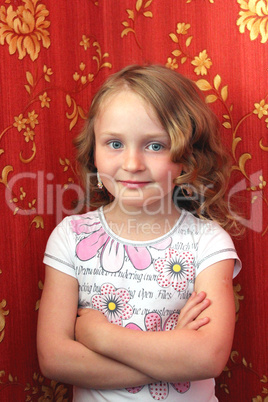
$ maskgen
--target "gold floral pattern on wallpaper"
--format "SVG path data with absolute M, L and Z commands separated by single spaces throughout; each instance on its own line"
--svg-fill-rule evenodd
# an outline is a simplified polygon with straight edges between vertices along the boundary
M 0 370 L 0 391 L 6 387 L 12 387 L 16 386 L 22 388 L 25 393 L 25 402 L 30 402 L 34 401 L 41 402 L 51 401 L 58 402 L 69 402 L 68 393 L 68 388 L 62 384 L 52 380 L 50 381 L 47 380 L 42 376 L 38 373 L 34 373 L 32 378 L 32 382 L 24 384 L 20 383 L 17 376 L 13 376 L 11 373 L 7 374 L 4 370 Z
M 62 167 L 63 168 L 63 172 L 68 172 L 68 176 L 67 180 L 63 186 L 64 189 L 66 189 L 71 185 L 75 183 L 74 177 L 73 176 L 76 176 L 76 178 L 78 174 L 77 172 L 74 168 L 69 158 L 63 158 L 65 159 L 59 158 L 59 163 Z M 71 171 L 72 176 L 70 176 L 69 173 Z
M 241 290 L 241 285 L 239 284 L 235 284 L 237 285 L 233 285 L 234 294 L 235 304 L 236 322 L 238 321 L 239 315 L 240 305 L 240 301 L 244 300 L 244 295 L 240 295 L 239 293 Z
M 40 3 L 40 0 L 22 0 L 23 4 L 14 9 L 12 5 L 0 7 L 0 45 L 9 45 L 9 53 L 12 55 L 18 51 L 20 61 L 28 54 L 32 61 L 37 59 L 41 49 L 40 43 L 47 49 L 50 45 L 49 33 L 47 29 L 51 23 L 46 19 L 49 13 L 44 4 Z M 29 71 L 26 72 L 26 82 L 25 87 L 29 98 L 23 111 L 14 117 L 14 122 L 4 129 L 0 134 L 0 141 L 10 131 L 15 128 L 20 133 L 21 133 L 26 144 L 30 145 L 30 153 L 26 157 L 21 150 L 19 158 L 22 163 L 29 164 L 35 158 L 37 149 L 35 140 L 36 130 L 38 123 L 39 112 L 32 108 L 34 103 L 39 102 L 41 108 L 48 108 L 50 100 L 46 90 L 41 90 L 37 89 L 38 85 L 43 79 L 47 82 L 50 82 L 51 69 L 44 65 L 42 73 L 38 76 L 38 72 L 34 75 Z M 33 213 L 36 209 L 37 198 L 28 198 L 27 191 L 22 185 L 15 194 L 11 188 L 11 194 L 10 203 L 14 205 L 13 214 L 22 213 Z M 8 189 L 8 184 L 9 178 L 14 170 L 13 166 L 8 165 L 3 168 L 0 181 Z M 30 223 L 37 228 L 43 228 L 44 224 L 41 216 L 36 215 Z M 0 155 L 6 152 L 1 148 Z
M 257 182 L 252 183 L 247 172 L 247 162 L 254 158 L 250 152 L 239 153 L 239 145 L 243 139 L 239 132 L 246 120 L 255 116 L 264 122 L 268 129 L 268 95 L 252 105 L 252 110 L 235 123 L 233 116 L 234 104 L 228 104 L 229 90 L 228 84 L 224 83 L 220 74 L 216 74 L 211 80 L 202 77 L 196 80 L 196 85 L 207 94 L 205 98 L 207 103 L 221 102 L 224 109 L 222 120 L 222 124 L 225 129 L 231 131 L 232 135 L 232 143 L 231 147 L 234 161 L 233 166 L 233 170 L 239 171 L 247 180 L 248 184 L 247 191 L 252 192 L 251 202 L 254 203 L 260 196 L 268 208 L 268 203 L 267 198 L 264 192 L 266 188 L 266 181 L 262 174 L 260 175 Z M 179 22 L 176 26 L 176 32 L 170 33 L 170 38 L 177 47 L 171 52 L 172 56 L 168 57 L 166 66 L 174 70 L 179 69 L 179 66 L 187 62 L 194 66 L 194 73 L 198 76 L 208 76 L 208 71 L 212 65 L 212 61 L 208 54 L 206 49 L 200 51 L 197 57 L 189 52 L 194 37 L 190 34 L 191 24 L 184 22 Z M 236 360 L 239 355 L 238 351 L 233 351 L 230 357 L 232 365 L 225 368 L 224 373 L 228 378 L 232 378 L 232 370 L 238 367 L 246 369 L 252 375 L 257 375 L 260 381 L 261 388 L 260 395 L 252 398 L 254 402 L 268 401 L 267 392 L 267 388 L 261 384 L 267 384 L 267 375 L 259 376 L 252 368 L 252 363 L 247 363 L 244 357 L 240 361 Z M 241 285 L 237 283 L 234 287 L 236 318 L 238 322 L 239 316 L 240 302 L 245 298 L 240 293 L 241 289 Z M 219 386 L 227 394 L 231 393 L 227 383 L 222 381 L 221 376 Z M 262 139 L 259 144 L 262 151 L 268 151 L 268 147 L 265 146 Z M 264 236 L 268 229 L 268 224 L 261 234 Z
M 40 3 L 40 0 L 21 0 L 24 4 L 17 7 L 17 9 L 13 9 L 12 5 L 6 8 L 5 6 L 1 6 L 0 11 L 0 44 L 4 46 L 5 42 L 9 45 L 9 52 L 11 55 L 18 52 L 19 56 L 18 59 L 22 59 L 28 54 L 32 61 L 36 60 L 41 49 L 40 42 L 47 49 L 50 45 L 50 41 L 48 29 L 51 23 L 46 19 L 49 13 L 44 4 Z
M 102 52 L 99 42 L 92 36 L 83 35 L 79 44 L 86 51 L 91 48 L 93 49 L 92 59 L 96 66 L 95 71 L 86 73 L 87 63 L 81 62 L 78 70 L 72 75 L 76 87 L 71 91 L 58 87 L 50 81 L 53 75 L 52 68 L 46 65 L 40 68 L 40 64 L 26 71 L 24 88 L 26 96 L 24 106 L 20 112 L 14 116 L 14 121 L 0 131 L 0 157 L 10 152 L 3 144 L 3 138 L 17 132 L 23 145 L 18 155 L 18 160 L 24 164 L 31 164 L 38 154 L 36 139 L 40 130 L 39 123 L 41 114 L 51 107 L 51 103 L 54 99 L 52 92 L 59 94 L 63 92 L 68 106 L 73 108 L 72 112 L 66 114 L 67 121 L 70 120 L 70 131 L 76 125 L 79 116 L 84 120 L 86 114 L 81 106 L 77 105 L 74 96 L 86 90 L 103 68 L 111 68 L 111 64 L 106 60 L 110 55 L 106 52 Z M 28 54 L 32 61 L 37 61 L 41 48 L 40 43 L 47 49 L 50 45 L 49 32 L 44 29 L 49 27 L 50 23 L 46 19 L 49 13 L 45 6 L 38 1 L 23 0 L 24 5 L 14 10 L 12 6 L 6 8 L 1 5 L 0 14 L 0 44 L 8 46 L 10 55 L 18 52 L 20 61 Z M 34 373 L 32 384 L 28 383 L 24 385 L 19 382 L 18 375 L 8 374 L 3 369 L 0 373 L 0 391 L 7 387 L 19 386 L 24 388 L 26 401 L 43 401 L 52 400 L 60 402 L 68 402 L 69 388 L 54 381 L 47 380 L 38 373 Z M 44 217 L 38 213 L 38 197 L 32 195 L 30 190 L 24 182 L 16 188 L 9 186 L 16 172 L 14 166 L 7 164 L 0 172 L 0 182 L 10 193 L 9 203 L 13 206 L 13 216 L 20 215 L 34 215 L 30 222 L 30 227 L 33 226 L 37 229 L 44 229 Z M 59 167 L 66 176 L 66 181 L 62 184 L 62 188 L 66 189 L 75 182 L 76 174 L 69 157 L 59 157 Z M 0 342 L 2 342 L 5 335 L 6 317 L 9 313 L 6 299 L 0 303 Z M 43 282 L 39 280 L 38 285 L 39 291 L 43 290 Z M 40 298 L 35 304 L 35 312 L 39 309 Z M 94 5 L 99 5 L 95 0 Z M 16 31 L 15 26 L 19 27 Z
M 85 120 L 88 106 L 81 103 L 80 96 L 85 91 L 89 91 L 91 85 L 103 68 L 111 69 L 110 54 L 102 46 L 94 35 L 84 32 L 76 46 L 84 52 L 82 58 L 77 59 L 76 69 L 70 72 L 72 79 L 72 88 L 57 87 L 53 66 L 37 64 L 40 52 L 48 50 L 51 43 L 49 13 L 46 0 L 20 0 L 21 5 L 15 8 L 16 0 L 10 6 L 11 0 L 5 0 L 6 5 L 0 7 L 0 44 L 8 49 L 10 55 L 17 54 L 20 61 L 28 55 L 35 64 L 25 72 L 25 81 L 22 86 L 26 97 L 24 106 L 13 118 L 9 125 L 0 131 L 0 158 L 9 151 L 1 143 L 4 136 L 18 134 L 24 149 L 16 155 L 21 163 L 30 165 L 38 155 L 37 140 L 40 130 L 40 122 L 43 116 L 53 104 L 54 99 L 60 94 L 67 105 L 66 120 L 70 132 L 74 129 L 80 119 Z M 222 118 L 222 125 L 231 138 L 231 148 L 233 156 L 233 171 L 237 171 L 247 182 L 247 191 L 252 194 L 251 203 L 255 202 L 261 197 L 268 209 L 268 202 L 266 194 L 267 186 L 267 177 L 261 173 L 253 183 L 248 172 L 249 163 L 254 163 L 254 155 L 251 150 L 242 153 L 240 146 L 243 142 L 243 127 L 249 119 L 256 119 L 268 128 L 268 95 L 262 93 L 259 99 L 252 100 L 252 108 L 236 122 L 234 116 L 235 104 L 230 103 L 230 85 L 224 81 L 220 72 L 212 73 L 213 62 L 209 50 L 209 46 L 193 51 L 194 35 L 191 34 L 191 24 L 187 22 L 178 22 L 169 34 L 171 48 L 166 60 L 166 66 L 177 71 L 187 62 L 196 76 L 196 84 L 205 94 L 206 102 L 212 104 L 216 102 L 220 103 L 223 109 Z M 31 380 L 24 384 L 18 381 L 19 376 L 0 369 L 0 391 L 9 386 L 21 386 L 25 393 L 25 401 L 46 401 L 67 402 L 69 393 L 68 386 L 46 379 L 38 373 L 34 373 Z M 236 0 L 240 7 L 237 23 L 241 34 L 248 30 L 251 41 L 261 37 L 261 43 L 266 43 L 268 39 L 268 0 Z M 220 378 L 219 386 L 227 395 L 231 395 L 231 384 L 236 370 L 245 370 L 249 375 L 259 379 L 260 387 L 257 395 L 252 396 L 252 402 L 268 402 L 267 374 L 257 373 L 252 363 L 237 350 L 233 350 L 223 374 Z M 124 11 L 127 15 L 124 21 L 117 21 L 124 26 L 121 35 L 122 41 L 127 36 L 141 49 L 139 22 L 153 23 L 154 16 L 151 5 L 156 7 L 157 3 L 152 0 L 132 0 Z M 38 212 L 38 197 L 30 193 L 26 185 L 22 184 L 11 195 L 9 202 L 14 206 L 13 215 L 29 210 L 34 213 L 30 225 L 42 230 L 45 226 L 44 217 Z M 77 181 L 76 172 L 69 155 L 58 155 L 58 172 L 63 175 L 62 189 L 66 189 Z M 4 298 L 0 303 L 0 343 L 5 339 L 6 318 L 9 314 L 8 303 Z M 15 171 L 11 163 L 3 167 L 0 173 L 0 183 L 7 189 Z M 234 289 L 236 321 L 239 322 L 240 306 L 245 297 L 240 284 L 235 284 Z M 258 145 L 262 152 L 268 152 L 267 139 L 261 138 Z M 217 0 L 201 0 L 212 9 L 216 6 Z M 89 0 L 93 8 L 99 7 L 101 1 Z M 43 287 L 41 278 L 38 282 L 38 288 L 41 294 Z M 39 309 L 40 298 L 35 302 L 35 312 Z M 263 237 L 268 231 L 268 223 L 262 233 Z M 185 3 L 192 3 L 198 0 L 185 0 Z
M 193 55 L 189 53 L 189 48 L 193 40 L 193 36 L 188 33 L 191 27 L 190 23 L 180 22 L 176 26 L 176 33 L 170 33 L 169 36 L 172 41 L 176 44 L 176 48 L 171 52 L 173 56 L 168 57 L 167 61 L 166 66 L 174 70 L 178 69 L 179 64 L 184 64 L 189 59 L 191 63 L 194 67 L 195 65 L 194 72 L 198 75 L 207 75 L 207 71 L 212 66 L 212 62 L 207 53 L 206 49 L 200 51 L 198 55 Z
M 110 68 L 113 66 L 106 60 L 110 54 L 106 52 L 102 52 L 100 44 L 94 37 L 83 35 L 79 44 L 86 51 L 91 47 L 94 51 L 92 59 L 95 63 L 96 67 L 94 72 L 90 71 L 86 72 L 87 68 L 86 62 L 81 62 L 78 70 L 74 72 L 73 79 L 75 86 L 72 91 L 68 91 L 51 84 L 52 68 L 44 65 L 41 71 L 35 68 L 35 74 L 30 71 L 26 71 L 26 83 L 24 86 L 28 98 L 25 102 L 24 109 L 16 116 L 14 116 L 14 122 L 5 128 L 0 133 L 0 144 L 3 137 L 15 129 L 22 137 L 22 139 L 29 150 L 25 156 L 25 151 L 20 151 L 19 156 L 20 161 L 25 164 L 30 164 L 36 156 L 37 150 L 35 138 L 39 130 L 39 115 L 49 108 L 52 100 L 52 90 L 64 93 L 67 105 L 72 110 L 66 113 L 66 118 L 70 121 L 69 130 L 73 129 L 79 118 L 86 119 L 86 111 L 82 106 L 78 105 L 75 99 L 81 92 L 87 89 L 97 76 L 101 69 L 106 68 Z M 18 188 L 14 188 L 10 189 L 11 196 L 9 201 L 13 211 L 13 215 L 34 215 L 38 210 L 38 204 L 37 196 L 33 197 L 28 194 L 28 190 L 23 185 Z M 15 173 L 13 165 L 5 165 L 0 174 L 0 182 L 9 190 L 9 182 Z M 37 213 L 31 221 L 30 225 L 38 229 L 44 229 L 44 221 L 42 215 Z M 74 177 L 68 177 L 67 182 L 62 186 L 66 189 L 69 184 L 74 183 Z M 6 152 L 5 148 L 0 148 L 0 156 Z M 67 161 L 68 159 L 60 159 L 61 166 L 63 160 Z M 66 164 L 64 171 L 71 165 Z M 72 166 L 73 174 L 75 172 Z
M 3 341 L 5 333 L 5 323 L 6 325 L 5 319 L 5 315 L 6 317 L 9 313 L 9 310 L 5 309 L 7 304 L 6 300 L 4 298 L 0 303 L 0 343 Z
M 38 282 L 38 288 L 41 292 L 40 293 L 42 292 L 44 285 L 42 281 L 40 279 Z M 38 299 L 35 305 L 35 311 L 38 311 L 39 309 L 40 303 L 40 299 Z
M 101 69 L 106 68 L 111 69 L 112 65 L 109 61 L 105 60 L 110 56 L 108 52 L 103 53 L 101 47 L 99 43 L 94 36 L 88 36 L 84 34 L 79 44 L 83 47 L 85 51 L 91 48 L 95 49 L 95 53 L 92 57 L 92 59 L 95 63 L 96 67 L 95 71 L 88 70 L 87 63 L 82 61 L 81 62 L 78 69 L 73 74 L 73 78 L 75 85 L 74 89 L 66 94 L 66 102 L 68 106 L 71 110 L 69 113 L 66 113 L 66 118 L 70 120 L 69 128 L 70 132 L 74 127 L 78 121 L 79 117 L 85 120 L 87 112 L 82 106 L 78 104 L 75 98 L 83 91 L 87 89 L 89 85 L 93 82 L 101 70 Z
M 239 153 L 239 146 L 242 143 L 243 139 L 239 132 L 247 119 L 256 117 L 265 123 L 267 128 L 268 119 L 266 119 L 268 107 L 268 95 L 260 101 L 253 104 L 251 110 L 237 122 L 234 121 L 233 115 L 234 105 L 227 102 L 228 98 L 228 85 L 222 85 L 222 79 L 218 73 L 210 84 L 209 80 L 201 79 L 196 82 L 197 86 L 203 91 L 210 92 L 206 97 L 206 101 L 209 103 L 220 102 L 225 110 L 223 114 L 223 120 L 222 124 L 226 130 L 230 130 L 232 137 L 232 143 L 231 148 L 234 162 L 231 170 L 240 172 L 247 181 L 248 185 L 246 190 L 251 193 L 251 203 L 254 204 L 260 197 L 267 209 L 268 207 L 268 201 L 266 193 L 266 186 L 267 182 L 263 175 L 260 175 L 256 178 L 251 178 L 248 172 L 248 161 L 252 160 L 255 157 L 249 152 Z M 262 145 L 262 141 L 261 139 L 259 145 L 263 152 L 267 152 L 268 148 Z M 268 232 L 268 225 L 267 223 L 262 232 L 262 237 Z
M 267 0 L 236 0 L 240 6 L 241 10 L 239 13 L 240 16 L 237 21 L 239 28 L 240 33 L 245 33 L 246 28 L 250 33 L 250 39 L 255 40 L 260 34 L 261 38 L 261 43 L 266 43 L 268 40 L 268 4 Z
M 233 117 L 233 113 L 234 105 L 228 103 L 229 91 L 228 84 L 222 82 L 221 74 L 216 74 L 212 80 L 201 78 L 196 81 L 196 84 L 201 91 L 208 93 L 205 98 L 206 102 L 211 104 L 217 101 L 221 103 L 224 110 L 222 118 L 222 124 L 224 128 L 232 133 L 232 141 L 231 148 L 234 162 L 232 167 L 233 171 L 239 171 L 248 182 L 247 191 L 251 192 L 251 204 L 255 203 L 260 197 L 268 209 L 268 199 L 265 192 L 267 180 L 261 175 L 252 182 L 252 180 L 247 172 L 248 161 L 253 159 L 252 153 L 248 152 L 239 153 L 239 146 L 243 140 L 239 132 L 246 120 L 255 116 L 266 124 L 268 129 L 268 94 L 264 98 L 254 103 L 251 110 L 236 123 Z M 206 49 L 200 51 L 197 57 L 189 52 L 194 37 L 190 34 L 191 24 L 184 22 L 179 22 L 176 26 L 176 32 L 170 33 L 169 37 L 177 47 L 171 52 L 172 56 L 168 57 L 166 66 L 173 70 L 177 70 L 180 64 L 188 62 L 194 66 L 194 73 L 198 76 L 207 76 L 208 72 L 212 65 L 212 60 L 208 55 Z M 267 152 L 268 148 L 263 143 L 262 138 L 259 144 L 262 151 Z M 268 232 L 268 224 L 267 223 L 262 232 L 263 237 Z
M 259 379 L 260 387 L 260 395 L 251 398 L 252 402 L 268 402 L 268 379 L 266 374 L 259 375 L 253 367 L 252 363 L 247 361 L 245 357 L 240 357 L 238 350 L 233 350 L 230 355 L 229 360 L 226 365 L 221 376 L 220 377 L 217 382 L 217 386 L 221 389 L 227 394 L 231 397 L 231 393 L 228 382 L 233 378 L 233 373 L 239 371 L 237 370 L 242 370 L 246 371 L 248 375 Z M 244 300 L 244 295 L 240 295 L 241 289 L 241 285 L 239 284 L 233 285 L 235 302 L 236 322 L 238 321 L 239 315 L 240 305 L 240 301 Z
M 264 397 L 263 397 L 259 395 L 255 396 L 257 397 L 252 398 L 252 402 L 268 402 L 268 396 Z
M 35 138 L 39 131 L 39 115 L 42 110 L 50 107 L 50 98 L 48 95 L 49 87 L 45 87 L 51 81 L 52 69 L 44 65 L 42 71 L 36 70 L 34 75 L 30 71 L 26 71 L 26 83 L 24 86 L 28 98 L 25 103 L 24 109 L 16 116 L 14 116 L 14 122 L 4 129 L 0 134 L 0 143 L 4 135 L 9 135 L 15 128 L 21 136 L 22 140 L 29 149 L 25 156 L 25 151 L 20 151 L 19 156 L 19 160 L 25 164 L 30 164 L 36 156 L 37 151 Z M 3 168 L 0 180 L 0 183 L 4 184 L 7 189 L 10 189 L 10 204 L 12 204 L 13 215 L 19 214 L 24 215 L 34 215 L 37 210 L 37 197 L 28 196 L 28 190 L 23 186 L 14 189 L 9 187 L 9 182 L 12 177 L 12 172 L 15 173 L 12 165 L 8 165 Z M 43 216 L 36 214 L 31 221 L 30 225 L 34 225 L 37 228 L 44 228 Z M 7 151 L 1 148 L 1 155 Z
M 154 0 L 148 0 L 144 2 L 143 0 L 136 0 L 135 8 L 133 9 L 127 9 L 126 12 L 127 12 L 129 21 L 123 21 L 122 24 L 124 28 L 121 34 L 121 38 L 122 38 L 130 33 L 133 33 L 135 38 L 136 43 L 140 49 L 142 48 L 139 40 L 138 39 L 136 32 L 136 27 L 137 19 L 141 16 L 143 16 L 147 18 L 153 18 L 153 12 L 148 9 L 151 4 Z
M 209 3 L 213 4 L 215 0 L 207 0 Z M 192 1 L 194 1 L 194 0 L 186 0 L 186 3 L 191 3 Z M 195 0 L 195 1 L 197 1 Z
M 77 104 L 75 98 L 91 84 L 103 68 L 110 68 L 113 66 L 107 60 L 109 53 L 102 51 L 99 42 L 92 36 L 83 35 L 79 45 L 83 47 L 85 51 L 91 48 L 95 51 L 91 57 L 96 66 L 94 72 L 88 71 L 86 62 L 81 62 L 78 70 L 73 73 L 73 79 L 75 86 L 72 91 L 64 90 L 55 85 L 51 85 L 52 68 L 44 65 L 41 71 L 35 68 L 35 73 L 26 70 L 26 82 L 24 86 L 28 99 L 25 103 L 25 107 L 18 115 L 14 116 L 14 122 L 0 132 L 0 144 L 3 137 L 12 133 L 15 129 L 21 136 L 22 141 L 29 147 L 30 152 L 26 155 L 21 150 L 19 154 L 19 160 L 25 164 L 29 164 L 33 161 L 37 154 L 37 150 L 35 138 L 38 134 L 39 120 L 40 113 L 51 106 L 52 96 L 50 93 L 54 90 L 63 91 L 65 95 L 68 107 L 73 109 L 70 113 L 66 113 L 67 120 L 70 120 L 69 130 L 72 130 L 79 118 L 86 119 L 86 112 L 81 106 Z M 37 373 L 33 374 L 33 384 L 27 384 L 23 387 L 27 393 L 25 401 L 36 401 L 37 395 L 39 402 L 50 400 L 61 402 L 67 402 L 69 390 L 63 385 L 54 381 L 49 381 Z M 29 211 L 37 211 L 37 197 L 29 198 L 27 190 L 23 184 L 17 190 L 17 192 L 12 191 L 12 196 L 8 202 L 14 205 L 13 212 L 14 216 L 25 211 L 25 216 Z M 59 157 L 59 166 L 66 175 L 66 180 L 62 187 L 66 189 L 75 182 L 77 174 L 69 157 Z M 7 375 L 3 369 L 0 373 L 0 391 L 7 386 L 24 386 L 18 382 L 18 376 Z M 6 165 L 2 170 L 0 178 L 0 184 L 2 184 L 7 188 L 14 172 L 14 167 L 10 165 Z M 7 300 L 3 300 L 0 304 L 0 342 L 4 339 L 5 317 L 10 311 L 5 309 Z M 40 215 L 36 215 L 32 220 L 30 225 L 34 225 L 36 229 L 44 229 L 44 218 Z M 37 286 L 41 292 L 43 288 L 43 283 L 40 279 Z M 6 149 L 0 148 L 0 156 L 6 152 Z M 40 298 L 36 303 L 35 310 L 39 309 Z M 3 379 L 7 377 L 5 381 Z
M 5 370 L 0 370 L 0 393 L 7 387 L 19 387 L 24 390 L 25 394 L 25 402 L 35 402 L 33 401 L 42 402 L 50 401 L 61 402 L 69 402 L 69 391 L 68 387 L 61 383 L 57 382 L 53 380 L 49 380 L 44 377 L 39 373 L 36 372 L 33 374 L 32 381 L 24 384 L 19 381 L 18 376 L 10 373 L 6 373 Z M 9 313 L 9 310 L 6 310 L 6 300 L 2 300 L 0 303 L 0 344 L 4 338 L 5 318 Z M 41 292 L 43 289 L 43 282 L 39 279 L 38 288 Z M 40 298 L 36 303 L 35 307 L 35 311 L 39 310 Z
M 225 393 L 229 395 L 231 394 L 228 384 L 227 385 L 228 379 L 232 378 L 234 372 L 237 372 L 237 370 L 242 370 L 247 372 L 251 376 L 255 377 L 259 379 L 261 389 L 260 393 L 261 395 L 257 395 L 256 397 L 252 397 L 252 402 L 268 402 L 268 379 L 267 375 L 263 374 L 261 375 L 254 370 L 252 363 L 247 361 L 245 357 L 241 357 L 238 351 L 234 350 L 230 353 L 230 358 L 228 364 L 224 369 L 221 379 L 225 379 L 225 381 L 220 383 L 219 387 L 224 390 Z

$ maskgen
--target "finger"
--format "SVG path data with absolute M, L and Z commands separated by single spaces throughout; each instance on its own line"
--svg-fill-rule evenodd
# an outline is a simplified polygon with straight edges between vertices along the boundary
M 210 303 L 210 299 L 206 299 L 192 306 L 186 310 L 181 310 L 178 322 L 177 327 L 180 328 L 184 327 L 196 319 L 205 309 L 209 307 Z
M 202 291 L 203 292 L 198 293 L 194 292 L 193 293 L 190 297 L 181 311 L 185 312 L 185 313 L 190 310 L 196 305 L 202 302 L 206 297 L 206 293 Z
M 185 315 L 185 319 L 190 320 L 195 320 L 204 310 L 210 306 L 210 300 L 208 299 L 204 299 L 199 303 L 192 307 Z
M 203 317 L 199 319 L 194 320 L 186 326 L 187 329 L 196 330 L 197 330 L 202 327 L 208 324 L 210 321 L 209 317 Z
M 190 312 L 191 316 L 194 316 L 195 314 L 195 309 L 202 311 L 203 310 L 201 309 L 206 307 L 206 303 L 205 305 L 202 305 L 202 302 L 207 299 L 205 299 L 206 297 L 206 293 L 204 292 L 199 293 L 201 294 L 192 294 L 191 296 L 185 305 L 181 310 L 180 315 L 181 319 L 185 316 L 187 316 Z M 194 317 L 195 318 L 197 315 Z

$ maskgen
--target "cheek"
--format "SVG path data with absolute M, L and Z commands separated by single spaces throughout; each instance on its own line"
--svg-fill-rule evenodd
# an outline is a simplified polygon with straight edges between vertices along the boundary
M 106 159 L 101 151 L 100 147 L 96 146 L 94 152 L 94 163 L 96 167 L 99 171 L 102 171 L 105 166 L 104 160 Z
M 178 178 L 181 174 L 182 170 L 182 165 L 178 165 L 177 163 L 174 167 L 174 163 L 171 167 L 170 165 L 170 170 L 168 174 L 168 179 L 170 187 L 174 189 L 176 185 L 174 182 L 174 180 Z
M 167 180 L 168 177 L 171 181 L 172 180 L 176 178 L 181 175 L 182 169 L 182 164 L 176 164 L 168 162 L 167 161 L 165 168 L 159 164 L 156 165 L 154 171 L 156 176 L 157 175 L 162 180 Z
M 173 178 L 179 177 L 180 176 L 183 169 L 183 165 L 181 164 L 172 164 L 172 172 Z

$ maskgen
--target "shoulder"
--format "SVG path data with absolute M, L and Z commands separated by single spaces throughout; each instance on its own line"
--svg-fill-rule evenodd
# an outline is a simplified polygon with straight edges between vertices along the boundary
M 230 235 L 216 222 L 211 220 L 198 218 L 188 211 L 183 210 L 179 227 L 179 229 L 187 234 L 201 238 L 206 237 L 215 236 L 215 234 L 221 235 L 224 237 L 231 239 Z
M 76 240 L 84 237 L 93 231 L 99 230 L 100 226 L 100 220 L 98 217 L 98 210 L 94 211 L 91 211 L 81 215 L 71 215 L 64 218 L 54 229 L 50 235 L 47 244 L 47 249 L 55 249 L 59 248 L 62 249 L 63 247 L 71 249 L 71 248 L 75 247 Z
M 235 259 L 235 265 L 234 276 L 237 275 L 241 268 L 241 262 L 237 254 L 232 238 L 217 222 L 198 218 L 191 214 L 190 212 L 184 211 L 180 228 L 185 234 L 187 233 L 191 238 L 192 243 L 197 252 L 196 256 L 197 258 L 198 272 L 200 272 L 207 267 L 220 261 L 228 259 Z
M 43 262 L 48 265 L 72 276 L 76 277 L 74 270 L 76 259 L 76 252 L 77 244 L 91 233 L 100 229 L 100 222 L 98 218 L 98 211 L 93 211 L 82 215 L 74 215 L 66 217 L 56 226 L 49 237 L 46 247 Z
M 100 210 L 96 210 L 94 211 L 90 211 L 84 214 L 78 215 L 71 215 L 66 217 L 58 224 L 54 230 L 55 233 L 55 231 L 59 233 L 62 232 L 70 232 L 78 234 L 80 234 L 84 231 L 88 232 L 87 231 L 91 228 L 94 228 L 94 226 L 100 224 L 99 211 Z

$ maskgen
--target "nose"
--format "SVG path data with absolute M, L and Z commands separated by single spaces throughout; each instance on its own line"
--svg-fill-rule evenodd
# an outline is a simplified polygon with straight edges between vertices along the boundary
M 144 159 L 142 154 L 140 151 L 136 150 L 131 150 L 125 153 L 122 168 L 125 170 L 130 172 L 134 172 L 141 171 L 145 169 Z

